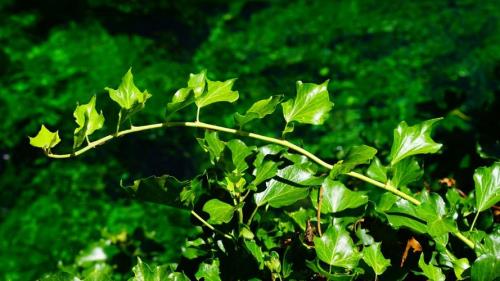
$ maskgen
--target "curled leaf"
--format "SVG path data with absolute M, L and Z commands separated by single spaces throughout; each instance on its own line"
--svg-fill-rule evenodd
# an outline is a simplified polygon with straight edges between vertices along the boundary
M 74 147 L 76 148 L 80 146 L 83 142 L 85 138 L 92 134 L 97 130 L 102 128 L 105 120 L 104 116 L 102 112 L 98 113 L 95 107 L 96 101 L 96 96 L 94 95 L 89 102 L 90 103 L 80 105 L 75 109 L 74 114 L 75 120 L 79 127 L 75 129 L 74 134 Z
M 179 89 L 172 98 L 171 102 L 167 104 L 167 117 L 193 103 L 196 98 L 202 95 L 205 89 L 206 83 L 206 70 L 204 70 L 199 73 L 195 74 L 191 73 L 188 80 L 187 87 Z
M 267 99 L 260 100 L 256 102 L 247 110 L 245 116 L 238 113 L 235 114 L 234 117 L 235 120 L 241 128 L 245 124 L 255 119 L 260 119 L 274 112 L 276 107 L 282 100 L 283 96 L 272 96 Z

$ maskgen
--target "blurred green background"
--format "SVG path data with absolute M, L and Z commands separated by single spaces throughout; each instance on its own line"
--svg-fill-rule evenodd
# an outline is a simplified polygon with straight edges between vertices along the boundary
M 235 86 L 240 92 L 240 101 L 234 105 L 216 105 L 202 112 L 203 121 L 229 126 L 233 124 L 231 112 L 243 112 L 253 101 L 275 94 L 294 95 L 295 80 L 319 83 L 330 78 L 329 90 L 335 105 L 331 118 L 321 127 L 299 126 L 291 139 L 330 161 L 340 158 L 349 146 L 363 143 L 377 147 L 382 158 L 388 154 L 392 139 L 392 130 L 402 119 L 411 124 L 434 117 L 446 117 L 436 131 L 435 139 L 445 144 L 442 153 L 425 159 L 426 181 L 430 188 L 439 189 L 438 178 L 455 177 L 459 189 L 471 191 L 473 170 L 490 158 L 499 158 L 500 5 L 498 1 L 451 0 L 447 1 L 297 1 L 213 0 L 191 1 L 126 1 L 82 0 L 68 1 L 0 0 L 0 231 L 0 280 L 34 280 L 59 268 L 78 271 L 94 259 L 102 259 L 113 268 L 116 280 L 128 278 L 137 256 L 155 263 L 176 262 L 186 236 L 194 232 L 188 214 L 161 206 L 130 200 L 120 188 L 120 180 L 128 181 L 141 176 L 169 174 L 186 179 L 201 171 L 208 159 L 197 146 L 192 129 L 156 131 L 121 139 L 75 159 L 51 160 L 28 144 L 27 135 L 34 136 L 42 122 L 50 129 L 59 129 L 66 151 L 70 151 L 74 126 L 72 113 L 78 101 L 86 103 L 93 94 L 97 94 L 97 107 L 105 111 L 107 131 L 112 131 L 118 109 L 107 97 L 104 86 L 116 87 L 129 67 L 133 68 L 136 84 L 154 95 L 145 109 L 134 119 L 134 123 L 144 124 L 163 121 L 165 107 L 175 90 L 184 86 L 189 74 L 206 68 L 211 79 L 239 78 Z M 255 131 L 278 137 L 284 124 L 278 116 L 270 121 L 253 124 Z M 195 113 L 187 111 L 176 116 L 178 120 L 192 120 Z

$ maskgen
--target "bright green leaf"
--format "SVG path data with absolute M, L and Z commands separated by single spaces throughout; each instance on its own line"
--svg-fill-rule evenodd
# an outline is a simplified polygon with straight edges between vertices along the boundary
M 314 240 L 315 250 L 317 255 L 320 260 L 330 265 L 350 269 L 357 267 L 358 262 L 361 257 L 347 231 L 338 225 L 332 225 L 325 231 L 321 237 L 315 237 Z
M 293 127 L 289 127 L 288 124 L 294 121 L 301 123 L 305 123 L 309 124 L 318 125 L 322 124 L 326 119 L 333 106 L 333 102 L 330 102 L 328 90 L 327 91 L 328 80 L 321 84 L 305 83 L 299 81 L 296 83 L 297 91 L 296 99 L 291 99 L 282 104 L 283 112 L 287 124 L 285 131 L 289 132 L 293 131 Z
M 277 174 L 278 168 L 278 163 L 273 161 L 265 161 L 260 165 L 255 168 L 254 172 L 255 178 L 252 183 L 252 184 L 256 186 L 268 179 L 272 178 L 273 177 Z
M 217 224 L 226 223 L 230 222 L 233 216 L 234 212 L 234 206 L 221 201 L 217 199 L 211 199 L 205 203 L 202 210 L 210 215 L 208 222 L 210 223 Z
M 333 213 L 342 211 L 346 209 L 358 207 L 367 203 L 368 202 L 368 198 L 364 193 L 352 191 L 345 187 L 344 184 L 338 181 L 334 181 L 329 178 L 326 178 L 322 185 L 323 191 L 323 199 L 321 209 L 321 213 Z M 314 189 L 311 193 L 311 200 L 316 209 L 317 207 L 318 193 L 318 189 Z
M 434 255 L 429 263 L 430 264 L 426 264 L 424 260 L 424 254 L 422 253 L 419 259 L 418 265 L 423 272 L 421 273 L 417 273 L 420 274 L 425 275 L 429 280 L 434 281 L 443 281 L 445 280 L 445 276 L 442 272 L 441 268 L 438 267 L 434 265 Z
M 387 167 L 383 166 L 379 159 L 376 156 L 371 162 L 369 167 L 367 170 L 367 175 L 373 179 L 384 183 L 387 182 Z
M 253 150 L 247 146 L 244 142 L 238 139 L 234 139 L 227 142 L 227 146 L 231 152 L 232 156 L 232 161 L 234 165 L 238 172 L 242 172 L 246 170 L 248 166 L 246 162 L 246 158 L 251 155 Z
M 96 96 L 94 95 L 89 102 L 89 103 L 77 106 L 73 114 L 77 123 L 79 127 L 75 129 L 74 134 L 74 148 L 80 147 L 84 140 L 89 136 L 95 131 L 102 128 L 105 120 L 103 113 L 98 113 L 95 107 L 96 101 Z
M 422 122 L 422 123 L 409 127 L 406 122 L 402 121 L 394 131 L 394 140 L 389 157 L 391 159 L 391 165 L 393 165 L 405 158 L 414 155 L 421 154 L 436 153 L 443 146 L 433 141 L 430 135 L 434 124 L 443 118 L 437 118 Z
M 201 280 L 203 278 L 204 281 L 220 281 L 219 259 L 214 259 L 211 264 L 205 262 L 200 264 L 198 270 L 195 275 L 195 276 L 197 280 Z
M 282 101 L 283 96 L 272 96 L 267 99 L 260 100 L 256 102 L 247 110 L 245 116 L 238 113 L 234 115 L 235 120 L 240 127 L 251 121 L 255 119 L 262 119 L 267 115 L 272 114 L 275 110 L 276 106 Z
M 41 148 L 45 149 L 49 149 L 55 147 L 61 140 L 58 135 L 58 131 L 52 132 L 47 129 L 43 124 L 41 128 L 35 137 L 29 137 L 30 141 L 30 143 L 32 146 Z
M 476 169 L 475 173 L 474 173 L 475 191 L 476 207 L 479 213 L 491 207 L 497 203 L 500 199 L 500 162 L 495 162 L 492 166 L 488 167 L 483 167 Z
M 135 85 L 133 81 L 133 75 L 130 68 L 127 73 L 123 76 L 122 81 L 117 90 L 107 87 L 105 88 L 109 93 L 111 99 L 120 105 L 123 110 L 131 113 L 127 114 L 130 116 L 132 112 L 134 112 L 143 107 L 147 99 L 149 99 L 151 96 L 147 91 L 141 92 Z M 127 118 L 123 118 L 122 123 L 125 119 Z
M 382 253 L 380 248 L 381 244 L 382 243 L 375 243 L 367 247 L 364 247 L 362 252 L 363 256 L 363 260 L 373 269 L 376 275 L 381 275 L 390 265 L 390 260 L 385 258 Z
M 66 272 L 57 272 L 59 273 L 50 274 L 40 279 L 40 281 L 80 281 L 82 280 L 73 276 L 73 275 Z
M 400 161 L 392 167 L 392 172 L 393 176 L 392 176 L 391 180 L 391 184 L 397 187 L 402 187 L 417 180 L 421 178 L 423 174 L 423 171 L 418 164 L 418 162 L 412 157 L 406 158 Z
M 342 160 L 336 163 L 333 167 L 330 172 L 330 177 L 334 179 L 340 174 L 344 174 L 349 172 L 359 165 L 368 163 L 375 155 L 378 151 L 376 149 L 365 145 L 359 146 L 353 146 L 349 151 L 346 157 Z
M 245 247 L 255 259 L 257 262 L 259 266 L 259 270 L 262 270 L 264 267 L 264 256 L 261 247 L 257 245 L 257 243 L 253 240 L 244 240 Z
M 214 163 L 218 161 L 223 151 L 225 146 L 225 142 L 221 141 L 218 136 L 217 132 L 215 132 L 205 131 L 205 135 L 203 139 L 197 139 L 199 143 L 205 151 L 209 152 L 211 162 Z
M 236 79 L 232 79 L 221 82 L 222 81 L 211 81 L 206 78 L 207 84 L 207 91 L 203 94 L 195 98 L 195 102 L 198 108 L 202 108 L 211 104 L 219 102 L 235 102 L 239 97 L 238 91 L 234 91 L 231 89 Z
M 138 263 L 134 266 L 132 270 L 134 273 L 134 277 L 129 280 L 134 281 L 153 281 L 170 280 L 174 280 L 172 275 L 171 268 L 167 266 L 156 266 L 152 268 L 141 260 L 142 259 L 138 258 Z M 184 274 L 176 272 L 177 277 L 182 276 L 186 278 L 178 278 L 175 280 L 189 280 Z
M 498 255 L 488 254 L 483 254 L 476 259 L 472 266 L 471 271 L 471 280 L 498 280 L 500 277 L 500 258 Z
M 180 110 L 195 102 L 195 97 L 198 97 L 204 93 L 205 87 L 206 70 L 204 70 L 197 74 L 190 74 L 188 82 L 187 87 L 179 89 L 172 98 L 171 102 L 167 104 L 167 117 Z

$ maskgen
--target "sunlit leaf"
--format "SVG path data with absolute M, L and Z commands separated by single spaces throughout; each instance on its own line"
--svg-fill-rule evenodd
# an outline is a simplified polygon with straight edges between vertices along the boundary
M 287 128 L 285 131 L 289 132 L 293 131 L 293 127 L 289 127 L 288 124 L 294 121 L 301 123 L 305 123 L 309 124 L 318 125 L 322 124 L 328 116 L 330 110 L 332 109 L 333 105 L 329 98 L 329 94 L 327 88 L 328 80 L 321 84 L 305 83 L 298 81 L 296 84 L 297 94 L 295 99 L 291 99 L 283 103 L 282 104 L 284 117 L 287 124 Z
M 183 273 L 177 272 L 172 272 L 172 269 L 168 266 L 156 266 L 152 268 L 147 264 L 143 262 L 139 257 L 137 264 L 133 267 L 132 271 L 134 272 L 134 277 L 131 278 L 130 281 L 151 281 L 170 280 L 174 280 L 185 281 L 190 280 Z
M 259 270 L 262 270 L 264 267 L 264 256 L 261 247 L 257 245 L 257 243 L 253 240 L 244 240 L 245 247 L 255 259 L 257 262 L 259 266 Z
M 369 167 L 367 170 L 367 175 L 373 179 L 384 183 L 387 182 L 387 167 L 383 166 L 379 159 L 376 156 L 371 162 Z
M 231 205 L 221 201 L 217 199 L 212 199 L 207 201 L 203 207 L 203 211 L 209 214 L 210 218 L 209 218 L 208 222 L 214 224 L 219 224 L 226 223 L 230 222 L 233 216 L 235 207 Z
M 251 155 L 253 150 L 252 148 L 247 146 L 244 142 L 238 139 L 234 139 L 227 142 L 227 146 L 231 152 L 232 157 L 232 161 L 234 165 L 238 172 L 244 172 L 248 167 L 247 163 L 246 162 L 246 158 Z
M 365 145 L 359 146 L 353 146 L 349 151 L 346 157 L 342 160 L 336 163 L 333 167 L 330 172 L 330 178 L 336 178 L 338 175 L 347 173 L 354 169 L 355 167 L 359 165 L 368 163 L 375 155 L 378 151 L 376 149 Z
M 194 103 L 196 97 L 198 97 L 202 95 L 205 89 L 206 81 L 205 82 L 206 74 L 206 69 L 197 74 L 190 74 L 188 82 L 187 87 L 179 89 L 172 98 L 171 102 L 167 104 L 167 117 L 180 110 Z
M 357 266 L 358 262 L 361 257 L 360 253 L 359 253 L 347 231 L 338 225 L 332 225 L 325 231 L 321 237 L 314 238 L 315 251 L 320 260 L 330 265 L 351 269 Z
M 414 158 L 410 157 L 411 158 L 406 158 L 400 161 L 392 167 L 392 176 L 391 181 L 392 185 L 397 187 L 401 187 L 405 186 L 410 183 L 414 182 L 421 178 L 423 174 L 423 171 L 418 164 L 418 163 Z
M 49 149 L 55 147 L 61 140 L 58 135 L 58 131 L 52 132 L 47 129 L 43 124 L 41 128 L 35 137 L 29 137 L 30 141 L 30 145 L 41 148 L 45 149 Z
M 277 174 L 278 168 L 278 163 L 273 161 L 265 161 L 260 165 L 256 167 L 254 172 L 255 178 L 252 182 L 252 184 L 256 186 L 268 179 L 272 178 L 273 177 Z
M 86 137 L 90 136 L 93 132 L 97 130 L 102 128 L 105 120 L 103 113 L 98 113 L 95 107 L 96 103 L 96 96 L 94 95 L 89 102 L 89 103 L 77 106 L 73 114 L 77 123 L 79 127 L 75 129 L 74 134 L 74 147 L 77 148 L 82 144 Z
M 434 281 L 443 281 L 446 279 L 445 276 L 440 268 L 435 265 L 434 257 L 434 255 L 429 263 L 430 264 L 426 264 L 424 260 L 424 254 L 422 253 L 419 259 L 418 266 L 419 264 L 420 269 L 422 269 L 422 273 L 416 273 L 426 276 L 429 280 Z
M 499 256 L 497 256 L 490 254 L 485 254 L 478 257 L 473 264 L 471 270 L 471 276 L 472 280 L 498 280 L 500 277 L 500 270 L 499 272 L 500 264 L 500 260 Z
M 233 91 L 232 87 L 236 79 L 232 79 L 224 81 L 213 81 L 206 79 L 207 83 L 207 91 L 201 95 L 195 98 L 195 102 L 198 108 L 202 108 L 211 104 L 219 102 L 235 102 L 239 97 L 238 91 Z
M 198 268 L 198 270 L 195 275 L 197 281 L 202 279 L 206 281 L 219 281 L 221 280 L 220 275 L 219 265 L 219 261 L 218 259 L 214 259 L 210 264 L 205 262 L 201 263 Z
M 197 139 L 199 144 L 200 144 L 205 151 L 209 152 L 211 162 L 214 163 L 218 161 L 223 151 L 225 146 L 225 142 L 221 141 L 218 136 L 217 132 L 215 132 L 205 131 L 205 134 L 203 139 Z
M 443 118 L 437 118 L 422 122 L 422 123 L 412 126 L 408 126 L 406 122 L 402 121 L 394 131 L 394 140 L 389 157 L 391 160 L 391 165 L 393 165 L 405 158 L 414 155 L 421 154 L 436 153 L 443 146 L 433 141 L 430 135 L 434 124 Z
M 342 211 L 346 209 L 358 207 L 367 203 L 368 202 L 368 198 L 364 193 L 352 191 L 345 187 L 344 184 L 338 181 L 334 181 L 329 178 L 326 178 L 322 185 L 323 191 L 323 196 L 321 210 L 322 213 L 333 213 Z M 311 200 L 316 209 L 317 207 L 318 193 L 318 189 L 314 189 L 311 193 Z
M 40 281 L 80 281 L 82 280 L 78 278 L 69 273 L 65 272 L 57 272 L 59 273 L 50 274 L 40 279 Z
M 492 166 L 488 167 L 483 167 L 476 169 L 474 174 L 475 190 L 476 207 L 479 212 L 483 211 L 491 207 L 500 201 L 500 162 L 495 162 Z
M 277 106 L 282 100 L 283 96 L 272 96 L 266 99 L 260 100 L 256 102 L 246 111 L 245 115 L 242 115 L 237 112 L 234 116 L 236 123 L 241 127 L 247 123 L 255 119 L 260 119 L 274 112 Z
M 375 243 L 371 245 L 363 248 L 362 254 L 362 258 L 374 271 L 376 275 L 381 275 L 390 265 L 390 260 L 385 258 L 382 253 L 380 248 L 381 244 L 382 243 Z

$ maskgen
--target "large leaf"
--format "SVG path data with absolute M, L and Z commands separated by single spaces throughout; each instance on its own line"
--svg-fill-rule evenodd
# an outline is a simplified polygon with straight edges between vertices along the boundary
M 205 83 L 206 75 L 206 69 L 197 74 L 190 74 L 188 82 L 187 87 L 179 89 L 172 98 L 171 102 L 167 104 L 167 117 L 179 110 L 180 110 L 189 105 L 194 103 L 196 97 L 198 97 L 202 95 L 205 89 L 206 81 Z
M 430 235 L 434 237 L 438 237 L 443 235 L 449 232 L 455 232 L 457 229 L 455 220 L 451 217 L 446 209 L 446 205 L 444 201 L 438 194 L 434 193 L 423 193 L 422 200 L 422 204 L 415 208 L 417 216 L 427 222 L 427 231 Z
M 219 102 L 232 102 L 236 101 L 239 97 L 238 91 L 233 91 L 232 87 L 236 79 L 232 79 L 224 81 L 213 81 L 206 79 L 207 83 L 207 91 L 201 95 L 195 98 L 195 102 L 198 108 L 202 108 L 211 104 Z
M 256 102 L 246 111 L 245 116 L 238 113 L 234 114 L 234 118 L 238 125 L 241 127 L 247 123 L 255 119 L 260 119 L 274 112 L 276 107 L 282 100 L 283 96 L 272 96 L 266 99 L 260 100 Z
M 209 218 L 208 222 L 214 224 L 219 224 L 226 223 L 230 222 L 233 216 L 234 212 L 234 206 L 221 201 L 217 199 L 212 199 L 207 201 L 203 207 L 203 211 L 209 214 L 210 218 Z
M 479 212 L 483 211 L 491 207 L 497 203 L 500 199 L 500 162 L 495 162 L 492 166 L 488 167 L 483 167 L 476 169 L 475 173 L 474 173 L 475 191 L 476 207 Z
M 423 171 L 418 164 L 418 162 L 412 157 L 406 158 L 400 161 L 392 167 L 392 171 L 393 177 L 392 175 L 391 181 L 392 185 L 398 187 L 402 187 L 417 180 L 421 178 L 423 174 Z
M 361 257 L 347 231 L 338 225 L 331 225 L 321 237 L 315 237 L 314 240 L 315 250 L 317 255 L 320 260 L 330 265 L 340 267 L 351 269 L 355 268 L 357 266 L 358 262 Z
M 254 171 L 254 174 L 255 178 L 252 182 L 253 185 L 256 186 L 268 179 L 272 178 L 273 177 L 277 174 L 278 168 L 278 163 L 270 160 L 269 161 L 265 161 L 261 164 L 256 167 Z
M 349 151 L 346 157 L 342 160 L 336 163 L 333 167 L 330 172 L 330 178 L 336 178 L 340 174 L 344 174 L 349 172 L 359 165 L 368 163 L 375 155 L 378 151 L 376 149 L 365 145 L 359 146 L 353 146 Z
M 195 275 L 197 281 L 202 279 L 205 281 L 220 281 L 219 259 L 214 259 L 211 264 L 205 262 L 200 264 L 198 270 Z
M 109 93 L 111 99 L 120 105 L 121 108 L 126 112 L 128 116 L 143 108 L 145 103 L 151 96 L 147 91 L 141 92 L 135 85 L 133 81 L 133 75 L 130 68 L 127 73 L 123 76 L 122 81 L 117 90 L 107 87 L 105 88 Z M 123 115 L 122 122 L 127 118 Z
M 375 243 L 367 247 L 364 247 L 362 254 L 363 254 L 363 259 L 374 271 L 376 275 L 379 275 L 383 273 L 390 265 L 390 260 L 385 258 L 382 253 L 380 248 L 381 244 L 382 243 Z
M 75 118 L 75 120 L 79 127 L 75 129 L 74 134 L 74 147 L 77 148 L 82 144 L 86 137 L 90 136 L 95 131 L 102 128 L 104 123 L 105 119 L 102 113 L 98 113 L 95 107 L 96 101 L 96 96 L 94 95 L 89 102 L 89 103 L 77 106 L 73 114 Z
M 402 121 L 394 131 L 394 140 L 389 157 L 391 160 L 391 165 L 394 165 L 403 159 L 412 155 L 422 154 L 435 153 L 443 146 L 433 141 L 430 135 L 434 124 L 443 118 L 437 118 L 422 122 L 422 123 L 412 126 L 408 126 L 406 122 Z
M 52 132 L 47 129 L 43 124 L 41 128 L 35 137 L 29 137 L 30 141 L 30 145 L 41 148 L 45 149 L 49 149 L 55 147 L 61 140 L 58 135 L 58 131 Z
M 498 280 L 500 277 L 500 257 L 495 255 L 489 254 L 485 254 L 480 256 L 479 256 L 473 264 L 471 270 L 471 274 L 472 280 Z
M 368 198 L 364 193 L 352 191 L 345 187 L 344 184 L 338 181 L 334 181 L 329 178 L 326 178 L 322 185 L 323 191 L 323 196 L 321 210 L 322 213 L 333 213 L 342 211 L 346 209 L 358 207 L 367 203 L 368 202 Z M 318 189 L 314 189 L 311 193 L 311 198 L 313 205 L 317 208 L 318 193 Z
M 257 262 L 259 266 L 259 270 L 262 270 L 264 267 L 264 256 L 261 247 L 257 245 L 257 243 L 253 240 L 244 240 L 245 247 L 255 259 Z
M 266 183 L 266 189 L 259 193 L 254 194 L 255 203 L 259 206 L 269 203 L 269 205 L 276 208 L 290 205 L 301 199 L 305 198 L 309 193 L 309 188 L 306 186 L 313 185 L 317 185 L 321 183 L 322 179 L 316 177 L 310 172 L 296 165 L 292 165 L 286 167 L 278 172 L 278 176 L 282 179 L 272 179 Z
M 418 266 L 419 264 L 420 269 L 422 269 L 422 273 L 417 273 L 417 274 L 426 276 L 430 281 L 443 281 L 445 280 L 445 276 L 442 272 L 441 268 L 438 267 L 434 265 L 434 255 L 429 263 L 430 264 L 426 264 L 424 260 L 424 254 L 422 253 L 419 259 Z
M 305 83 L 298 81 L 296 84 L 297 94 L 295 99 L 291 99 L 282 104 L 284 117 L 287 123 L 287 127 L 284 132 L 289 132 L 293 131 L 293 127 L 289 127 L 289 124 L 294 121 L 301 123 L 304 123 L 318 125 L 323 123 L 328 116 L 330 110 L 332 109 L 333 105 L 329 98 L 329 94 L 327 88 L 328 80 L 321 84 Z

